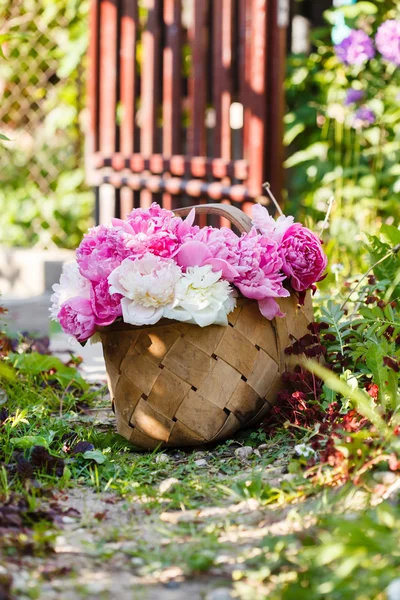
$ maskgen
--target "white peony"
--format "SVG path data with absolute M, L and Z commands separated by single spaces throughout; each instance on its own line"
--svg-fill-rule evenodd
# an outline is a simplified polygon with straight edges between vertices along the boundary
M 210 265 L 189 267 L 186 272 L 178 282 L 175 291 L 175 299 L 173 305 L 165 310 L 164 316 L 168 318 L 195 324 L 204 327 L 213 324 L 228 325 L 227 315 L 236 307 L 236 301 L 233 295 L 233 289 L 227 281 L 221 279 L 221 272 L 213 272 Z
M 285 232 L 294 222 L 294 217 L 291 216 L 287 217 L 282 215 L 276 220 L 270 216 L 266 208 L 259 204 L 255 204 L 252 208 L 252 225 L 263 235 L 279 244 L 281 241 Z
M 51 297 L 51 302 L 52 304 L 49 310 L 52 319 L 56 319 L 62 304 L 72 298 L 77 296 L 90 299 L 91 289 L 90 281 L 81 275 L 78 265 L 76 261 L 71 261 L 63 265 L 63 266 L 59 284 L 54 284 L 52 288 L 54 293 Z
M 135 325 L 154 324 L 164 316 L 165 307 L 173 303 L 175 296 L 175 287 L 181 276 L 181 270 L 173 260 L 161 258 L 147 252 L 142 258 L 134 260 L 127 258 L 109 275 L 108 280 L 110 287 L 110 294 L 118 293 L 124 296 L 121 302 L 124 323 Z

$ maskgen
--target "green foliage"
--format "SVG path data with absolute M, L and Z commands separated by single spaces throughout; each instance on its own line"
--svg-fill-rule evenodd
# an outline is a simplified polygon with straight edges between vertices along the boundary
M 333 600 L 362 600 L 372 598 L 385 598 L 384 591 L 397 576 L 400 565 L 399 543 L 400 539 L 400 518 L 399 510 L 386 503 L 358 515 L 343 516 L 336 514 L 320 517 L 313 528 L 295 534 L 277 537 L 266 536 L 260 543 L 261 552 L 253 559 L 247 559 L 247 568 L 242 568 L 237 575 L 238 580 L 237 589 L 242 600 L 279 600 L 326 599 Z
M 26 0 L 16 3 L 0 0 L 0 16 L 7 26 L 6 60 L 0 61 L 0 74 L 4 88 L 0 112 L 2 131 L 12 141 L 2 148 L 2 170 L 0 178 L 0 236 L 3 244 L 7 245 L 75 248 L 91 222 L 92 196 L 85 183 L 83 168 L 84 140 L 83 125 L 86 82 L 86 53 L 88 37 L 88 0 L 41 0 L 37 3 Z
M 364 231 L 374 233 L 381 222 L 396 223 L 400 216 L 398 198 L 400 187 L 398 156 L 400 148 L 400 111 L 398 99 L 400 91 L 400 72 L 381 58 L 379 54 L 364 67 L 347 67 L 340 63 L 335 55 L 330 35 L 338 13 L 343 13 L 348 27 L 365 29 L 373 38 L 381 21 L 396 17 L 395 3 L 387 0 L 378 3 L 362 2 L 327 11 L 326 18 L 330 26 L 315 32 L 313 39 L 315 47 L 309 56 L 294 55 L 289 58 L 286 85 L 288 109 L 285 119 L 286 126 L 285 143 L 288 147 L 288 195 L 287 214 L 297 214 L 301 220 L 307 219 L 312 227 L 323 218 L 329 198 L 334 195 L 335 201 L 326 248 L 333 263 L 343 263 L 347 274 L 365 266 L 360 258 Z M 376 122 L 370 125 L 355 122 L 355 113 L 361 105 L 375 112 Z M 351 88 L 362 90 L 366 96 L 359 103 L 345 106 L 346 92 Z
M 61 384 L 67 388 L 70 386 L 78 386 L 82 389 L 88 390 L 88 385 L 76 369 L 65 365 L 61 360 L 56 357 L 49 355 L 43 355 L 36 352 L 26 354 L 10 354 L 9 358 L 14 368 L 25 374 L 33 376 L 39 375 L 46 379 L 56 379 Z

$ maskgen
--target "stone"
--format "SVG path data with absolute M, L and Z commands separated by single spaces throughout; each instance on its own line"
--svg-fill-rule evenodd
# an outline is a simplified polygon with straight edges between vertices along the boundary
M 262 444 L 258 446 L 258 450 L 261 452 L 266 451 L 264 450 L 268 450 L 269 446 L 268 444 Z
M 207 466 L 207 460 L 203 459 L 199 459 L 194 461 L 196 466 L 200 467 L 204 467 Z
M 179 484 L 179 480 L 175 478 L 171 477 L 162 481 L 159 486 L 159 490 L 161 494 L 163 494 L 169 491 L 178 484 Z
M 156 464 L 168 463 L 170 460 L 169 456 L 166 454 L 161 453 L 163 454 L 158 454 L 155 459 Z
M 250 457 L 254 452 L 253 448 L 249 446 L 245 446 L 239 448 L 235 450 L 235 456 L 240 460 L 245 461 L 249 459 Z

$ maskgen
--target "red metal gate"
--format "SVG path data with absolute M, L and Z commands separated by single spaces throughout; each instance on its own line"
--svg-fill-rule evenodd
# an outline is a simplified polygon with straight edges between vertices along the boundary
M 153 199 L 169 208 L 196 202 L 220 201 L 231 202 L 247 210 L 252 202 L 263 194 L 262 183 L 267 180 L 279 197 L 282 186 L 282 158 L 283 84 L 288 0 L 92 0 L 91 25 L 89 102 L 91 118 L 87 167 L 89 182 L 96 187 L 109 182 L 115 189 L 115 213 L 124 216 L 135 206 L 148 206 Z

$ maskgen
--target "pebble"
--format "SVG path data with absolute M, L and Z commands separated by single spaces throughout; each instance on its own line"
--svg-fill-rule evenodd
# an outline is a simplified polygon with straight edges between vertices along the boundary
M 143 565 L 144 564 L 144 560 L 140 557 L 132 557 L 131 560 L 131 564 L 134 566 L 139 567 Z
M 250 446 L 246 446 L 238 448 L 235 451 L 235 456 L 239 459 L 243 461 L 247 460 L 254 452 L 253 448 Z
M 208 593 L 205 600 L 232 600 L 233 597 L 229 588 L 218 588 Z
M 155 459 L 156 464 L 168 463 L 170 460 L 168 455 L 166 454 L 158 454 Z
M 258 450 L 261 452 L 262 452 L 268 449 L 268 444 L 262 444 L 258 446 Z
M 207 460 L 203 459 L 199 459 L 194 461 L 195 465 L 199 467 L 203 467 L 207 466 Z
M 203 451 L 199 451 L 194 454 L 194 456 L 195 460 L 199 460 L 203 459 L 207 461 L 207 462 L 211 460 L 212 460 L 213 456 L 208 453 Z
M 162 481 L 159 486 L 159 492 L 163 494 L 167 492 L 177 484 L 179 484 L 179 480 L 175 478 L 169 478 Z

